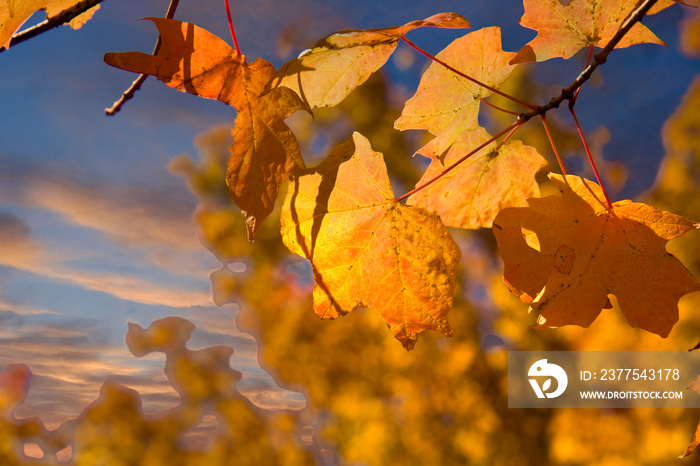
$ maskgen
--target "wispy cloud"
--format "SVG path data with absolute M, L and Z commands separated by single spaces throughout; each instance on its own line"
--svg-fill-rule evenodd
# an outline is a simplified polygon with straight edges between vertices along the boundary
M 113 241 L 129 245 L 155 245 L 191 249 L 199 248 L 189 216 L 196 204 L 183 185 L 181 190 L 159 189 L 156 181 L 153 188 L 114 185 L 110 180 L 87 181 L 86 177 L 78 178 L 65 171 L 47 170 L 29 166 L 16 166 L 12 168 L 4 167 L 0 176 L 0 202 L 45 209 L 61 215 L 66 221 L 101 232 Z
M 51 234 L 33 236 L 29 223 L 13 213 L 0 213 L 0 263 L 43 276 L 111 294 L 125 300 L 178 307 L 211 304 L 211 296 L 207 275 L 218 263 L 198 242 L 191 216 L 195 203 L 183 184 L 182 190 L 172 192 L 112 185 L 108 183 L 78 182 L 59 172 L 49 173 L 35 167 L 16 167 L 0 174 L 0 201 L 9 207 L 38 212 L 48 212 L 55 216 L 59 225 L 51 225 Z M 66 232 L 63 236 L 55 233 L 61 222 Z
M 27 264 L 37 264 L 40 260 L 41 253 L 38 244 L 31 238 L 29 225 L 14 214 L 0 212 L 0 264 L 15 267 Z
M 164 283 L 157 283 L 146 278 L 102 271 L 98 273 L 92 271 L 72 270 L 59 266 L 30 270 L 34 272 L 55 279 L 76 284 L 85 288 L 107 293 L 121 299 L 145 304 L 162 305 L 173 307 L 186 307 L 206 305 L 211 304 L 211 294 L 206 282 L 199 282 L 177 286 L 172 284 Z

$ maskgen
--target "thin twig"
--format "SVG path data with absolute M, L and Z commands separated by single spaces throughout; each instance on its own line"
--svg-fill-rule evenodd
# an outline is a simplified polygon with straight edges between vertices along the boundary
M 48 18 L 42 22 L 21 31 L 12 36 L 9 46 L 11 47 L 27 40 L 49 30 L 67 23 L 73 19 L 86 11 L 102 2 L 104 0 L 82 0 L 71 7 L 50 18 Z M 7 49 L 0 48 L 0 53 Z
M 128 89 L 124 91 L 118 100 L 114 102 L 112 106 L 108 108 L 105 108 L 105 115 L 112 116 L 119 112 L 123 104 L 127 101 L 133 98 L 135 92 L 141 88 L 141 86 L 146 79 L 148 75 L 140 74 L 135 81 L 133 81 L 131 85 Z M 159 45 L 159 41 L 155 44 Z
M 141 86 L 148 76 L 145 74 L 140 74 L 127 90 L 125 90 L 117 101 L 109 108 L 105 108 L 105 114 L 111 116 L 115 115 L 121 108 L 125 102 L 133 98 L 135 92 L 141 88 Z M 173 18 L 179 2 L 179 0 L 171 0 L 170 4 L 166 13 L 166 18 L 171 19 Z M 156 55 L 160 48 L 162 40 L 160 35 L 159 35 L 153 50 L 152 55 Z
M 606 62 L 607 57 L 629 30 L 645 16 L 657 0 L 644 0 L 626 19 L 618 31 L 600 52 L 594 56 L 593 62 L 585 68 L 569 87 L 562 90 L 561 94 L 553 98 L 546 105 L 540 106 L 528 112 L 521 114 L 515 122 L 500 132 L 486 143 L 478 147 L 448 167 L 436 176 L 394 200 L 398 202 L 406 198 L 433 183 L 455 168 L 472 155 L 501 136 L 524 124 L 532 118 L 538 116 L 544 117 L 547 112 L 560 106 L 563 101 L 573 102 L 577 95 L 577 91 L 591 76 L 598 66 Z M 454 72 L 483 86 L 482 84 L 419 48 L 402 35 L 401 38 L 411 47 Z M 612 204 L 600 181 L 597 171 L 594 167 L 597 180 L 603 190 L 610 209 Z M 590 159 L 590 152 L 587 147 L 584 137 L 577 122 L 578 129 L 585 147 Z M 529 108 L 535 107 L 530 104 L 518 100 L 517 102 Z M 564 174 L 566 174 L 560 159 L 557 154 L 558 160 Z M 514 100 L 512 96 L 504 95 L 504 97 Z M 572 107 L 572 114 L 577 121 Z
M 603 49 L 593 57 L 593 62 L 583 70 L 570 86 L 562 90 L 561 94 L 551 99 L 549 103 L 540 107 L 536 110 L 523 114 L 521 118 L 529 119 L 539 114 L 540 115 L 554 108 L 558 108 L 561 103 L 570 100 L 575 97 L 576 91 L 588 80 L 599 65 L 603 64 L 607 61 L 607 57 L 620 41 L 634 25 L 640 21 L 656 2 L 658 0 L 644 0 L 628 17 L 623 23 L 618 31 Z
M 599 65 L 603 64 L 607 61 L 607 57 L 632 27 L 640 21 L 658 0 L 644 0 L 638 6 L 625 20 L 617 32 L 600 52 L 593 57 L 593 62 L 590 64 L 593 46 L 590 47 L 586 67 L 571 85 L 562 91 L 560 95 L 554 98 L 547 104 L 541 107 L 535 112 L 529 112 L 521 117 L 526 121 L 537 114 L 541 115 L 546 129 L 545 113 L 553 108 L 557 108 L 566 99 L 569 103 L 569 109 L 573 118 L 586 153 L 597 181 L 605 197 L 608 207 L 612 212 L 613 204 L 603 184 L 591 154 L 583 132 L 574 109 L 575 104 L 582 85 L 590 78 Z M 564 174 L 562 162 L 557 158 Z

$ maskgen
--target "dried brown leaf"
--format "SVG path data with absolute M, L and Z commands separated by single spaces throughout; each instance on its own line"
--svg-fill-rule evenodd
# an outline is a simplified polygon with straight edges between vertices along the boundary
M 169 86 L 199 96 L 219 100 L 236 108 L 238 113 L 233 131 L 234 139 L 228 164 L 227 182 L 231 198 L 241 208 L 248 230 L 248 239 L 253 240 L 261 223 L 273 211 L 280 184 L 288 179 L 290 173 L 305 166 L 296 138 L 283 120 L 304 106 L 296 94 L 288 88 L 277 88 L 265 93 L 266 86 L 275 73 L 274 66 L 260 58 L 250 64 L 223 40 L 192 24 L 163 18 L 149 18 L 157 26 L 162 38 L 162 45 L 155 56 L 138 52 L 112 53 L 105 54 L 105 62 L 121 69 L 155 76 Z

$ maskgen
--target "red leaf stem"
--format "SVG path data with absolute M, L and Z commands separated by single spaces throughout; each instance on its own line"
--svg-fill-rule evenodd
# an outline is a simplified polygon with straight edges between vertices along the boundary
M 567 174 L 566 170 L 563 164 L 563 162 L 557 149 L 550 131 L 546 121 L 546 112 L 540 115 L 546 133 L 551 146 L 553 150 L 558 163 L 562 173 L 565 177 Z
M 480 99 L 480 103 L 481 102 L 493 108 L 502 112 L 517 116 L 521 115 L 520 114 L 520 113 L 502 108 L 484 99 Z
M 394 202 L 399 202 L 407 198 L 411 195 L 423 189 L 439 179 L 451 171 L 471 156 L 490 144 L 502 136 L 507 133 L 512 133 L 517 128 L 525 122 L 521 120 L 517 120 L 511 125 L 507 127 L 491 138 L 455 162 L 433 178 L 420 185 L 415 187 L 414 189 L 403 195 L 395 199 Z
M 236 36 L 232 21 L 232 18 L 230 10 L 229 1 L 225 0 L 225 4 L 228 18 L 228 22 L 235 49 L 238 55 L 242 56 L 238 42 Z
M 441 65 L 456 74 L 494 93 L 502 96 L 508 99 L 534 111 L 539 108 L 535 105 L 525 102 L 477 80 L 474 78 L 456 69 L 442 60 L 422 49 L 403 35 L 399 37 L 413 49 L 435 62 Z
M 597 182 L 601 189 L 606 199 L 608 206 L 609 210 L 612 211 L 613 207 L 612 203 L 604 187 L 593 159 L 580 124 L 575 113 L 573 102 L 575 101 L 570 101 L 569 108 L 570 112 L 573 117 L 582 142 L 589 161 L 591 165 L 595 175 Z

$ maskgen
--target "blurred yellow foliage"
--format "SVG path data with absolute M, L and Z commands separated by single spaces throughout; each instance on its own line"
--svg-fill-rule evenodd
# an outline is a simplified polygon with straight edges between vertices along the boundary
M 685 11 L 686 16 L 684 20 L 681 24 L 680 47 L 681 51 L 688 56 L 694 58 L 700 57 L 700 12 L 697 8 L 691 9 L 690 8 Z
M 288 254 L 274 236 L 252 249 L 250 273 L 237 281 L 223 269 L 212 275 L 213 286 L 221 301 L 241 303 L 238 325 L 256 335 L 260 344 L 260 363 L 278 379 L 279 384 L 303 390 L 309 403 L 303 415 L 313 430 L 312 447 L 323 452 L 324 464 L 481 465 L 651 465 L 666 464 L 685 449 L 695 422 L 692 412 L 677 410 L 531 410 L 507 408 L 507 350 L 686 350 L 696 343 L 700 319 L 692 315 L 687 303 L 696 298 L 693 294 L 681 300 L 681 322 L 667 339 L 628 326 L 615 301 L 589 329 L 574 327 L 535 332 L 525 306 L 502 284 L 500 263 L 495 257 L 495 245 L 490 232 L 452 232 L 464 255 L 450 320 L 455 336 L 448 339 L 427 331 L 412 353 L 406 353 L 393 339 L 378 315 L 361 310 L 336 321 L 321 321 L 313 315 L 310 294 L 313 283 L 310 268 L 303 259 Z M 327 125 L 329 141 L 345 137 L 332 123 L 366 107 L 362 102 L 385 105 L 385 86 L 372 83 L 351 93 L 352 105 L 329 109 L 320 125 Z M 202 239 L 223 262 L 235 260 L 223 246 L 213 247 L 207 238 L 218 238 L 216 244 L 239 242 L 246 237 L 241 220 L 227 225 L 227 235 L 211 234 L 216 228 L 199 221 Z M 400 173 L 390 171 L 399 185 L 415 183 L 416 165 L 404 162 Z M 384 135 L 390 122 L 377 120 L 372 128 L 377 146 L 387 144 Z M 273 215 L 264 226 L 274 231 Z M 490 338 L 501 344 L 486 345 Z M 299 144 L 308 147 L 304 137 Z

